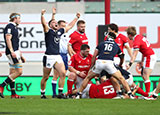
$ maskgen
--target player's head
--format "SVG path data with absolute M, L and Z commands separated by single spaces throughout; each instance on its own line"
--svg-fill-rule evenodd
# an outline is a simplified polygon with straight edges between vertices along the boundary
M 59 20 L 58 23 L 59 28 L 65 28 L 66 26 L 66 22 L 63 20 Z
M 108 25 L 108 32 L 111 32 L 118 33 L 118 26 L 116 24 L 112 23 Z
M 117 39 L 116 38 L 116 37 L 115 33 L 111 32 L 109 32 L 107 38 Z
M 126 30 L 128 38 L 131 40 L 133 40 L 133 38 L 137 33 L 136 32 L 136 28 L 133 26 L 129 26 Z
M 8 21 L 13 22 L 17 25 L 19 25 L 21 21 L 20 18 L 20 14 L 18 13 L 11 13 L 9 17 L 11 19 Z
M 85 26 L 86 28 L 85 21 L 83 20 L 79 20 L 77 23 L 77 30 L 81 33 L 85 33 Z
M 50 20 L 48 23 L 49 27 L 55 30 L 58 30 L 59 26 L 58 28 L 58 24 L 56 20 L 54 19 Z
M 85 44 L 81 45 L 81 52 L 80 52 L 83 57 L 87 57 L 89 55 L 90 49 L 89 45 Z

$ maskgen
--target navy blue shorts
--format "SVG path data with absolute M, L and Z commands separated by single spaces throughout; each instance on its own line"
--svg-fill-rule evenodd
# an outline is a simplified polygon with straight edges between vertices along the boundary
M 65 66 L 65 70 L 68 70 L 68 58 L 67 54 L 60 53 L 61 56 L 63 60 Z

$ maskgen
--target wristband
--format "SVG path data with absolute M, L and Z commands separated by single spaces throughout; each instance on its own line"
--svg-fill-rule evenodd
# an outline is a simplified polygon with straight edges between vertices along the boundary
M 79 75 L 80 73 L 80 71 L 76 71 L 76 74 Z
M 129 64 L 130 68 L 133 63 L 131 61 Z

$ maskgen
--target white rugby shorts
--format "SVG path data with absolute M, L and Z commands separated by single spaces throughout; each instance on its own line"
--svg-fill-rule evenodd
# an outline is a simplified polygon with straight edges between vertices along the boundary
M 117 72 L 117 70 L 115 66 L 114 67 L 114 62 L 111 60 L 102 60 L 98 59 L 97 61 L 96 59 L 96 62 L 93 68 L 92 69 L 93 72 L 97 74 L 100 74 L 102 70 L 104 70 L 108 72 L 108 73 L 112 75 L 113 74 L 116 72 Z
M 46 55 L 46 53 L 43 57 L 43 66 L 47 68 L 50 68 L 54 67 L 56 63 L 63 63 L 62 57 L 59 55 Z
M 157 60 L 157 58 L 155 54 L 153 55 L 152 55 L 144 57 L 144 62 L 143 67 L 146 68 L 153 69 Z

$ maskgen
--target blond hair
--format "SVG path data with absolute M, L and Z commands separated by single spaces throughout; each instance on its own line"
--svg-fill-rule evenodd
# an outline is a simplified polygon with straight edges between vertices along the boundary
M 136 28 L 133 26 L 129 26 L 126 30 L 127 34 L 130 35 L 134 36 L 138 33 L 136 33 Z
M 9 21 L 13 22 L 16 17 L 17 19 L 18 15 L 20 18 L 20 14 L 18 13 L 11 13 L 9 17 L 11 19 Z

